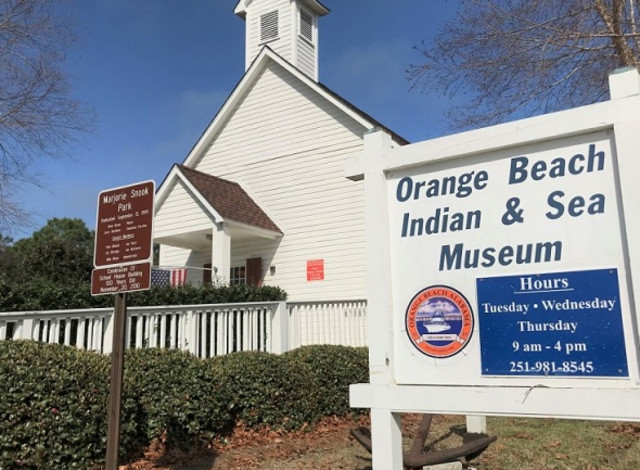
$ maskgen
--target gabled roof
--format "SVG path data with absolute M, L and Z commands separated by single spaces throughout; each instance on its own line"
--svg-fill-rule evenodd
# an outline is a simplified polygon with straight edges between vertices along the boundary
M 218 133 L 260 75 L 270 62 L 274 62 L 285 69 L 319 95 L 337 107 L 368 130 L 375 128 L 379 128 L 390 134 L 393 141 L 399 145 L 404 145 L 410 142 L 403 138 L 325 86 L 315 81 L 272 50 L 267 46 L 265 46 L 245 73 L 217 114 L 186 157 L 183 164 L 190 167 L 195 165 L 205 152 Z
M 224 219 L 230 220 L 274 232 L 282 233 L 278 227 L 238 183 L 230 181 L 204 173 L 182 165 L 176 165 L 181 173 L 191 182 L 194 187 Z
M 171 191 L 172 183 L 178 181 L 183 182 L 217 222 L 231 221 L 281 235 L 284 234 L 262 209 L 246 192 L 238 183 L 230 181 L 198 171 L 180 164 L 176 164 L 172 168 L 163 182 L 157 192 L 155 205 L 157 211 Z

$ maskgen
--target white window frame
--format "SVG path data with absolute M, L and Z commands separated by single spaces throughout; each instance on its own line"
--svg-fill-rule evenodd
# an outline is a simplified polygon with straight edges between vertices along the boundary
M 238 285 L 242 284 L 242 285 L 246 284 L 246 265 L 236 266 L 230 268 L 229 277 L 229 285 Z

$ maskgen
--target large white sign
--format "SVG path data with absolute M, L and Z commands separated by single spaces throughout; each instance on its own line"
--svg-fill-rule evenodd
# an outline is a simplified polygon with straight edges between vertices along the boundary
M 379 130 L 366 135 L 364 156 L 347 162 L 347 175 L 355 180 L 364 177 L 367 244 L 368 319 L 370 383 L 350 386 L 351 406 L 371 408 L 374 470 L 402 469 L 399 412 L 412 412 L 479 415 L 579 418 L 640 421 L 639 321 L 635 298 L 640 298 L 640 185 L 636 180 L 640 170 L 640 76 L 634 68 L 610 76 L 611 101 L 401 147 L 393 147 L 390 136 Z
M 427 384 L 539 383 L 541 379 L 578 378 L 614 378 L 613 386 L 629 376 L 628 360 L 635 361 L 633 338 L 624 339 L 622 311 L 629 312 L 624 257 L 626 241 L 622 235 L 616 179 L 617 167 L 610 133 L 600 132 L 462 158 L 455 161 L 424 165 L 387 173 L 395 356 L 396 383 Z M 632 331 L 629 315 L 625 315 L 626 330 Z

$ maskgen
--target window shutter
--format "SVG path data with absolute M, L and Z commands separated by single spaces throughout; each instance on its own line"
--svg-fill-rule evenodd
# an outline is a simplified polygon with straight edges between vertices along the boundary
M 260 40 L 264 41 L 278 37 L 278 10 L 264 14 L 260 18 Z
M 206 285 L 210 285 L 212 282 L 212 264 L 210 263 L 205 263 L 203 267 L 203 284 Z
M 310 41 L 313 41 L 313 16 L 306 11 L 301 9 L 300 12 L 300 32 L 301 36 L 302 36 Z
M 262 286 L 262 259 L 260 257 L 256 258 L 246 259 L 246 284 L 253 286 Z

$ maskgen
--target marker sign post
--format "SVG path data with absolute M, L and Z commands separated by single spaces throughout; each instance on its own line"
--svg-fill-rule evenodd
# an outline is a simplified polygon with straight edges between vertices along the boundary
M 380 130 L 366 135 L 364 157 L 348 162 L 347 174 L 355 179 L 364 177 L 367 244 L 370 365 L 370 384 L 351 385 L 351 406 L 372 408 L 373 469 L 402 469 L 399 412 L 477 415 L 547 417 L 640 421 L 639 323 L 634 299 L 640 298 L 640 220 L 639 149 L 636 136 L 640 125 L 640 77 L 635 69 L 611 75 L 611 101 L 393 149 L 390 137 Z
M 109 414 L 105 470 L 116 470 L 120 435 L 122 386 L 124 363 L 126 319 L 126 292 L 149 289 L 151 276 L 152 241 L 155 186 L 153 180 L 128 186 L 105 190 L 99 194 L 98 202 L 94 256 L 94 269 L 92 273 L 91 285 L 92 295 L 115 294 L 113 324 L 113 340 Z

